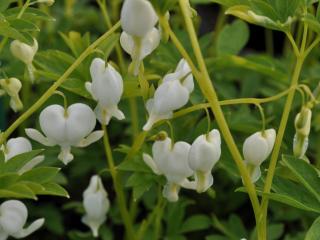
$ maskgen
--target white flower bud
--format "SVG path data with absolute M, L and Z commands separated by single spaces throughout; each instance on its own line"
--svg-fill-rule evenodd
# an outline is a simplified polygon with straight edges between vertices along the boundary
M 147 154 L 143 154 L 143 158 L 146 164 L 152 169 L 155 174 L 161 175 L 163 174 L 166 178 L 168 182 L 164 189 L 163 193 L 164 197 L 171 201 L 178 201 L 178 194 L 180 187 L 191 188 L 193 187 L 192 184 L 188 184 L 188 179 L 193 173 L 188 164 L 188 156 L 190 148 L 189 144 L 185 142 L 177 142 L 172 147 L 172 142 L 170 138 L 166 138 L 165 140 L 161 141 L 156 141 L 153 145 L 152 150 L 153 158 Z
M 134 75 L 137 75 L 139 71 L 139 67 L 141 62 L 144 58 L 150 54 L 159 46 L 161 38 L 160 32 L 157 28 L 153 28 L 142 37 L 140 38 L 135 38 L 129 34 L 123 31 L 120 37 L 120 43 L 123 49 L 131 56 L 132 60 L 135 65 L 133 70 Z
M 0 209 L 0 233 L 1 239 L 5 240 L 10 236 L 18 239 L 23 238 L 31 234 L 42 226 L 44 222 L 44 219 L 39 219 L 33 222 L 29 227 L 25 229 L 23 228 L 27 220 L 28 215 L 28 211 L 25 205 L 20 201 L 14 200 L 10 200 L 1 204 Z
M 92 83 L 88 82 L 86 83 L 86 87 L 88 91 L 92 96 L 98 103 L 98 104 L 95 110 L 98 120 L 103 124 L 107 125 L 112 117 L 122 120 L 125 118 L 124 114 L 119 110 L 117 106 L 121 99 L 123 92 L 123 80 L 120 74 L 113 68 L 111 64 L 106 65 L 105 61 L 99 58 L 95 58 L 92 62 L 90 69 L 92 79 Z
M 258 132 L 252 135 L 246 139 L 243 145 L 243 152 L 244 158 L 249 170 L 253 182 L 257 181 L 260 177 L 261 174 L 260 169 L 260 165 L 267 159 L 271 152 L 273 148 L 275 141 L 276 137 L 276 133 L 274 129 L 269 129 L 262 132 Z
M 19 94 L 20 91 L 22 87 L 21 81 L 19 79 L 15 78 L 10 78 L 6 79 L 1 79 L 0 81 L 0 85 L 4 90 L 10 97 L 10 107 L 16 112 L 22 109 L 23 107 L 23 105 L 20 99 Z
M 41 113 L 39 117 L 40 126 L 45 136 L 36 129 L 26 129 L 26 134 L 32 139 L 46 146 L 53 146 L 58 145 L 61 147 L 61 151 L 58 157 L 64 164 L 67 164 L 74 159 L 71 153 L 71 146 L 80 147 L 85 147 L 98 140 L 103 136 L 103 131 L 97 131 L 91 132 L 94 130 L 96 123 L 96 118 L 94 112 L 86 104 L 77 103 L 70 106 L 66 109 L 59 105 L 52 105 L 45 108 Z
M 154 27 L 158 20 L 157 14 L 155 12 L 150 2 L 146 0 L 125 0 L 121 12 L 121 24 L 124 31 L 129 34 L 133 36 L 139 37 L 143 37 Z
M 177 68 L 174 73 L 168 74 L 164 77 L 163 82 L 156 90 L 153 98 L 149 99 L 146 104 L 146 107 L 149 114 L 149 118 L 146 124 L 144 125 L 143 130 L 147 131 L 151 129 L 154 124 L 158 121 L 171 118 L 174 111 L 186 105 L 189 100 L 190 94 L 193 91 L 194 87 L 193 77 L 191 73 L 191 70 L 187 62 L 183 58 L 179 63 Z
M 293 148 L 294 156 L 302 159 L 304 156 L 308 148 L 309 140 L 309 136 L 311 128 L 312 111 L 308 108 L 304 107 L 303 108 L 300 113 L 298 113 L 295 119 L 295 125 L 296 133 L 294 137 L 293 144 Z
M 213 183 L 213 178 L 211 172 L 213 168 L 218 161 L 221 155 L 221 139 L 220 134 L 218 130 L 214 129 L 207 135 L 202 135 L 197 138 L 196 139 L 191 146 L 189 154 L 188 162 L 191 169 L 195 172 L 197 187 L 197 192 L 203 192 L 207 190 Z
M 91 228 L 94 237 L 98 237 L 98 231 L 100 226 L 104 223 L 106 219 L 106 215 L 109 210 L 110 205 L 109 201 L 107 197 L 107 193 L 105 189 L 99 176 L 96 175 L 91 178 L 88 188 L 84 191 L 83 196 L 83 205 L 85 210 L 85 214 L 82 219 L 82 222 Z
M 32 146 L 29 140 L 23 137 L 19 137 L 17 138 L 12 138 L 7 141 L 6 145 L 3 145 L 1 148 L 4 153 L 5 159 L 6 162 L 10 160 L 12 158 L 20 154 L 25 153 L 32 151 Z M 18 172 L 19 174 L 23 174 L 25 172 L 30 170 L 34 167 L 39 164 L 44 160 L 44 156 L 42 155 L 34 158 L 24 165 Z
M 10 48 L 11 52 L 15 57 L 23 62 L 27 65 L 31 65 L 34 57 L 36 53 L 38 50 L 38 43 L 36 39 L 34 39 L 34 44 L 31 46 L 18 40 L 15 40 L 11 42 Z

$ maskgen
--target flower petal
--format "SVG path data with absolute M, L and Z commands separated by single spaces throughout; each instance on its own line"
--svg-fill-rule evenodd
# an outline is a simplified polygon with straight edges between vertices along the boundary
M 25 132 L 28 137 L 46 146 L 55 146 L 56 144 L 56 143 L 52 141 L 47 138 L 39 131 L 36 129 L 29 128 L 25 129 Z

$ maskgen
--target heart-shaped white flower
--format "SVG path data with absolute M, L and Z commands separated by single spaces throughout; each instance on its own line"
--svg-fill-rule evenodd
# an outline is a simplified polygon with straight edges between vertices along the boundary
M 31 234 L 42 226 L 44 222 L 44 219 L 39 219 L 33 222 L 29 227 L 25 229 L 23 228 L 27 220 L 28 215 L 28 211 L 25 205 L 20 201 L 14 200 L 10 200 L 1 204 L 0 209 L 0 240 L 6 240 L 10 236 L 18 239 L 23 238 Z
M 125 118 L 124 114 L 119 110 L 117 106 L 121 99 L 123 92 L 123 80 L 120 74 L 113 68 L 111 64 L 106 65 L 105 61 L 99 58 L 95 58 L 92 62 L 90 69 L 92 79 L 92 83 L 88 82 L 86 84 L 86 88 L 91 95 L 98 103 L 98 104 L 95 110 L 97 117 L 101 124 L 107 125 L 112 117 L 116 117 L 119 121 Z
M 251 174 L 252 181 L 255 182 L 259 179 L 261 175 L 260 166 L 268 157 L 273 149 L 276 137 L 276 131 L 273 129 L 269 129 L 262 132 L 257 132 L 246 139 L 243 145 L 243 152 L 245 163 L 246 163 Z
M 100 227 L 105 221 L 107 212 L 109 211 L 110 203 L 107 197 L 108 195 L 105 189 L 99 176 L 96 175 L 91 178 L 88 188 L 84 191 L 83 196 L 83 205 L 85 210 L 85 214 L 83 218 L 82 217 L 82 222 L 89 226 L 91 228 L 94 237 L 98 237 L 98 231 Z
M 188 156 L 190 148 L 189 144 L 185 142 L 178 142 L 173 145 L 170 138 L 166 138 L 165 140 L 161 141 L 156 141 L 153 145 L 152 150 L 153 158 L 149 155 L 144 153 L 143 156 L 144 162 L 152 169 L 155 174 L 159 175 L 163 175 L 167 178 L 167 183 L 164 188 L 163 193 L 164 197 L 171 201 L 178 201 L 178 194 L 181 186 L 182 187 L 194 189 L 195 188 L 194 184 L 190 182 L 187 178 L 191 176 L 193 173 L 188 164 Z
M 6 144 L 1 147 L 2 151 L 4 152 L 5 160 L 6 162 L 18 155 L 32 151 L 32 146 L 29 140 L 23 137 L 20 137 L 16 138 L 12 138 L 8 140 Z M 44 160 L 44 156 L 42 155 L 34 158 L 24 165 L 18 172 L 19 174 L 23 174 L 25 172 L 30 170 L 34 167 L 39 164 Z
M 143 130 L 147 131 L 151 129 L 154 124 L 160 120 L 169 119 L 172 117 L 174 111 L 186 105 L 189 100 L 190 94 L 193 91 L 194 87 L 193 77 L 191 73 L 191 70 L 187 62 L 183 58 L 179 63 L 177 68 L 174 73 L 168 74 L 164 77 L 163 81 L 160 85 L 156 90 L 153 98 L 149 99 L 146 104 L 146 106 L 149 116 L 147 123 L 144 125 Z
M 221 154 L 221 139 L 220 134 L 218 130 L 215 129 L 206 135 L 202 135 L 198 136 L 191 146 L 189 154 L 188 162 L 190 167 L 195 173 L 195 178 L 197 185 L 197 191 L 202 192 L 206 191 L 213 183 L 213 177 L 211 173 L 213 168 L 220 158 Z
M 132 36 L 137 37 L 143 37 L 154 27 L 158 20 L 158 17 L 152 6 L 150 2 L 146 0 L 125 0 L 125 1 L 122 7 L 121 14 L 121 25 L 124 31 Z
M 80 147 L 85 147 L 98 140 L 103 136 L 103 131 L 97 131 L 91 132 L 94 130 L 96 123 L 96 117 L 91 108 L 84 104 L 77 103 L 70 106 L 65 110 L 61 105 L 50 105 L 41 112 L 39 119 L 41 129 L 45 135 L 44 137 L 37 129 L 26 129 L 26 134 L 32 139 L 41 143 L 46 146 L 53 146 L 58 145 L 62 148 L 58 158 L 66 164 L 73 160 L 73 156 L 71 153 L 71 146 Z

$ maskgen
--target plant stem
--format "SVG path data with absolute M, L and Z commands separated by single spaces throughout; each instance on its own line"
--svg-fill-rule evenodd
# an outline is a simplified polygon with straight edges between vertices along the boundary
M 113 183 L 117 197 L 118 206 L 125 226 L 127 235 L 130 236 L 130 239 L 136 239 L 130 214 L 129 213 L 126 204 L 125 195 L 123 190 L 121 181 L 116 169 L 114 162 L 111 148 L 108 135 L 107 128 L 105 125 L 101 125 L 104 132 L 104 143 L 105 151 L 112 179 L 113 179 Z
M 218 125 L 227 144 L 232 156 L 236 163 L 243 179 L 244 184 L 247 190 L 249 197 L 251 201 L 256 220 L 257 223 L 259 219 L 260 208 L 260 204 L 256 193 L 254 184 L 252 182 L 243 160 L 241 155 L 236 145 L 229 128 L 219 103 L 217 95 L 213 86 L 205 64 L 195 30 L 192 21 L 191 17 L 189 13 L 189 0 L 179 0 L 180 7 L 184 18 L 186 26 L 196 58 L 200 68 L 201 73 L 195 75 L 199 77 L 197 79 L 203 94 L 207 99 L 214 114 Z
M 258 224 L 257 228 L 261 235 L 258 235 L 261 240 L 267 240 L 267 224 L 268 206 L 269 200 L 266 194 L 270 193 L 271 188 L 274 175 L 284 135 L 288 121 L 294 98 L 295 94 L 295 91 L 293 91 L 288 94 L 283 113 L 279 127 L 277 136 L 275 142 L 274 148 L 272 153 L 267 175 L 264 187 L 262 200 L 261 207 L 261 218 Z M 297 55 L 296 63 L 291 82 L 290 87 L 296 89 L 299 81 L 300 75 L 305 58 L 305 53 L 306 43 L 308 31 L 308 25 L 304 23 L 304 30 L 303 37 L 300 49 Z M 293 48 L 295 48 L 296 44 L 292 42 Z M 290 38 L 291 34 L 286 34 Z
M 44 104 L 47 100 L 57 89 L 61 84 L 65 82 L 72 72 L 82 63 L 85 58 L 93 52 L 93 50 L 120 27 L 120 22 L 118 22 L 107 32 L 90 45 L 79 57 L 66 71 L 37 101 L 25 112 L 12 124 L 10 126 L 6 131 L 1 134 L 0 141 L 0 145 L 2 145 L 5 140 L 10 136 L 15 129 L 27 119 Z

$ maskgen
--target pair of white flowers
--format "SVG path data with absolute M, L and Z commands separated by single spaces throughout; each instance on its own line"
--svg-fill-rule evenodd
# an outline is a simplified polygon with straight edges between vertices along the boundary
M 202 192 L 206 191 L 213 183 L 213 178 L 211 172 L 213 168 L 220 158 L 221 152 L 221 140 L 219 131 L 215 129 L 206 135 L 199 136 L 191 145 L 185 142 L 179 142 L 173 143 L 169 137 L 165 137 L 165 139 L 156 141 L 153 145 L 152 150 L 153 157 L 147 154 L 143 153 L 143 160 L 152 170 L 156 175 L 165 175 L 167 182 L 163 190 L 163 196 L 170 201 L 178 201 L 178 194 L 181 187 L 189 189 L 193 189 Z M 188 178 L 194 175 L 194 181 L 190 181 Z
M 208 134 L 201 135 L 190 145 L 185 142 L 172 143 L 171 139 L 167 137 L 161 140 L 157 140 L 152 147 L 152 157 L 144 152 L 143 156 L 143 160 L 152 170 L 156 175 L 163 175 L 168 179 L 163 191 L 163 196 L 170 201 L 177 201 L 179 197 L 178 194 L 181 187 L 189 189 L 194 189 L 200 193 L 205 191 L 212 186 L 213 182 L 212 170 L 220 158 L 221 154 L 221 139 L 219 131 L 215 129 Z M 275 143 L 276 133 L 274 129 L 268 129 L 268 130 L 257 132 L 246 139 L 243 146 L 243 153 L 245 161 L 249 171 L 252 182 L 256 182 L 260 178 L 261 174 L 260 165 L 267 159 L 271 152 Z M 188 180 L 192 176 L 194 177 L 194 181 Z
M 103 124 L 107 125 L 112 117 L 114 117 L 120 120 L 124 119 L 124 114 L 118 108 L 118 104 L 121 98 L 123 91 L 123 81 L 121 76 L 110 64 L 106 64 L 102 59 L 97 58 L 93 60 L 90 69 L 92 78 L 92 82 L 87 82 L 86 87 L 94 99 L 98 103 L 94 113 L 88 105 L 80 103 L 72 104 L 66 109 L 59 105 L 52 105 L 45 108 L 40 114 L 39 119 L 40 127 L 44 135 L 36 129 L 29 128 L 25 130 L 28 137 L 46 146 L 52 146 L 59 145 L 61 149 L 58 158 L 66 164 L 73 160 L 74 157 L 71 152 L 71 147 L 85 147 L 99 140 L 103 135 L 103 131 L 93 131 L 96 125 L 96 118 Z

